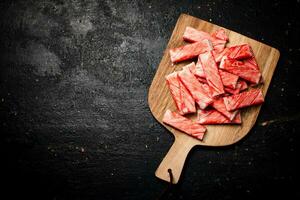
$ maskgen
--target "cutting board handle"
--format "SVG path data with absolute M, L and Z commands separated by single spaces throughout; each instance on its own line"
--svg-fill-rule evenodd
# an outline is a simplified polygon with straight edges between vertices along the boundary
M 172 183 L 176 185 L 179 180 L 185 161 L 187 156 L 190 151 L 195 145 L 195 143 L 191 142 L 190 143 L 185 141 L 185 142 L 181 141 L 181 139 L 177 138 L 179 139 L 175 139 L 175 141 L 162 161 L 157 169 L 155 173 L 156 177 L 157 177 L 168 182 L 170 182 L 171 181 L 171 177 L 169 176 L 172 176 L 172 177 Z M 171 170 L 172 175 L 170 173 L 170 168 Z

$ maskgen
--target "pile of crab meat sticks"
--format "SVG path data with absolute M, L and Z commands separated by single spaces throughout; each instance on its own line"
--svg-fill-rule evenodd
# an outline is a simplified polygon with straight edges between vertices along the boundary
M 167 110 L 164 115 L 163 122 L 179 130 L 200 140 L 202 140 L 206 131 L 205 125 L 220 124 L 242 124 L 240 109 L 241 108 L 264 103 L 264 97 L 261 90 L 253 87 L 262 83 L 262 76 L 252 50 L 248 44 L 243 44 L 230 47 L 225 47 L 229 39 L 224 29 L 220 29 L 211 34 L 190 27 L 186 27 L 183 37 L 189 44 L 176 48 L 170 50 L 170 56 L 172 63 L 176 63 L 190 59 L 197 58 L 197 63 L 192 62 L 181 69 L 183 70 L 174 72 L 166 76 L 166 81 L 173 99 L 177 107 L 177 111 Z M 191 113 L 197 113 L 197 119 L 193 121 L 184 116 Z

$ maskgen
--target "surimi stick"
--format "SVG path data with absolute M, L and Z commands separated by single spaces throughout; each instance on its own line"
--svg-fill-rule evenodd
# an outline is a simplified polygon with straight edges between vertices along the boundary
M 226 97 L 223 98 L 225 106 L 228 111 L 233 111 L 237 109 L 249 106 L 254 105 L 260 104 L 264 102 L 264 97 L 262 93 L 261 89 L 252 89 L 248 91 L 247 91 L 234 95 Z
M 242 45 L 238 45 L 230 47 L 228 52 L 227 54 L 228 58 L 233 59 L 239 60 L 242 59 L 250 58 L 254 56 L 252 49 L 249 44 L 244 44 Z
M 206 125 L 221 124 L 241 124 L 241 116 L 240 112 L 237 113 L 235 117 L 232 121 L 227 118 L 219 112 L 213 109 L 209 110 L 203 110 L 199 109 L 197 112 L 197 122 L 200 124 Z
M 206 32 L 192 28 L 192 27 L 187 26 L 183 35 L 183 39 L 186 41 L 191 42 L 198 42 L 204 40 L 210 40 L 214 49 L 219 50 L 217 51 L 223 50 L 227 42 L 227 40 L 223 40 L 216 37 L 214 37 Z
M 201 41 L 190 44 L 185 45 L 177 48 L 170 49 L 169 54 L 170 52 L 170 58 L 173 63 L 174 63 L 190 59 L 196 57 L 200 54 L 205 52 L 208 51 L 212 50 L 212 46 L 209 40 L 203 40 Z
M 212 93 L 211 93 L 213 97 L 218 96 L 224 93 L 224 87 L 220 76 L 219 71 L 213 56 L 211 52 L 210 51 L 199 55 L 202 65 L 203 70 L 207 81 L 209 86 L 210 86 Z
M 252 83 L 258 84 L 261 78 L 261 74 L 259 70 L 255 69 L 254 69 L 247 64 L 246 65 L 243 61 L 239 61 L 234 59 L 230 59 L 225 56 L 226 57 L 223 57 L 221 62 L 219 68 L 224 70 L 228 72 L 236 75 Z
M 200 140 L 202 140 L 206 131 L 206 128 L 203 126 L 199 124 L 194 122 L 189 119 L 178 114 L 178 113 L 167 110 L 164 115 L 163 120 L 164 123 L 169 125 L 183 132 L 196 138 Z
M 222 82 L 225 88 L 226 87 L 231 88 L 231 89 L 235 89 L 237 85 L 238 79 L 239 77 L 238 76 L 222 70 L 219 70 L 219 73 L 221 77 Z
M 224 103 L 223 98 L 218 98 L 217 100 L 216 98 L 212 104 L 213 109 L 214 108 L 222 114 L 231 121 L 233 120 L 238 112 L 236 111 L 228 111 Z
M 182 115 L 190 113 L 196 113 L 195 102 L 194 100 L 188 91 L 179 79 L 177 75 L 179 74 L 176 72 L 174 72 L 166 76 L 166 80 L 173 99 L 175 103 L 179 113 Z
M 210 98 L 210 94 L 208 93 L 207 92 L 205 88 L 203 88 L 203 84 L 200 83 L 197 79 L 190 71 L 188 68 L 188 67 L 178 72 L 178 76 L 181 81 L 191 94 L 195 101 L 199 106 L 201 109 L 205 109 L 208 105 L 212 103 L 214 101 Z M 190 63 L 193 64 L 195 63 Z

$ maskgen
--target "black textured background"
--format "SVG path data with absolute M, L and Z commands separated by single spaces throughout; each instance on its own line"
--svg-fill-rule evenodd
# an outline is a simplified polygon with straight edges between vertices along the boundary
M 280 50 L 281 56 L 264 104 L 256 124 L 247 138 L 241 142 L 228 148 L 208 148 L 198 147 L 192 150 L 186 163 L 180 183 L 169 190 L 162 199 L 223 199 L 289 196 L 300 194 L 295 184 L 298 179 L 299 160 L 298 147 L 300 114 L 299 109 L 300 96 L 299 81 L 300 68 L 299 23 L 300 1 L 294 1 L 174 1 L 95 1 L 54 1 L 42 0 L 40 1 L 1 1 L 0 5 L 1 55 L 0 106 L 1 128 L 0 158 L 1 162 L 1 197 L 8 193 L 8 199 L 18 196 L 33 199 L 157 199 L 168 185 L 154 177 L 154 172 L 173 141 L 172 136 L 153 119 L 147 105 L 147 92 L 166 45 L 180 13 L 186 13 L 228 28 L 275 47 Z

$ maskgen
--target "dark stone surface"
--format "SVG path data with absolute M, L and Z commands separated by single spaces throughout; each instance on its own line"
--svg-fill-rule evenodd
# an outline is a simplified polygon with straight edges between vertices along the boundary
M 249 198 L 300 195 L 295 185 L 298 175 L 296 162 L 299 158 L 296 142 L 298 138 L 300 117 L 299 108 L 300 97 L 299 82 L 300 67 L 299 24 L 299 0 L 287 2 L 275 1 L 168 1 L 76 1 L 27 1 L 1 2 L 1 69 L 0 91 L 1 143 L 1 180 L 4 185 L 0 188 L 12 197 L 20 195 L 32 199 L 157 199 L 168 185 L 154 177 L 154 172 L 173 141 L 173 137 L 152 118 L 147 105 L 147 92 L 166 45 L 180 13 L 187 13 L 228 28 L 278 48 L 281 52 L 281 57 L 256 125 L 245 140 L 229 148 L 207 148 L 197 147 L 190 153 L 180 183 L 165 194 L 162 199 L 233 199 L 238 197 Z

